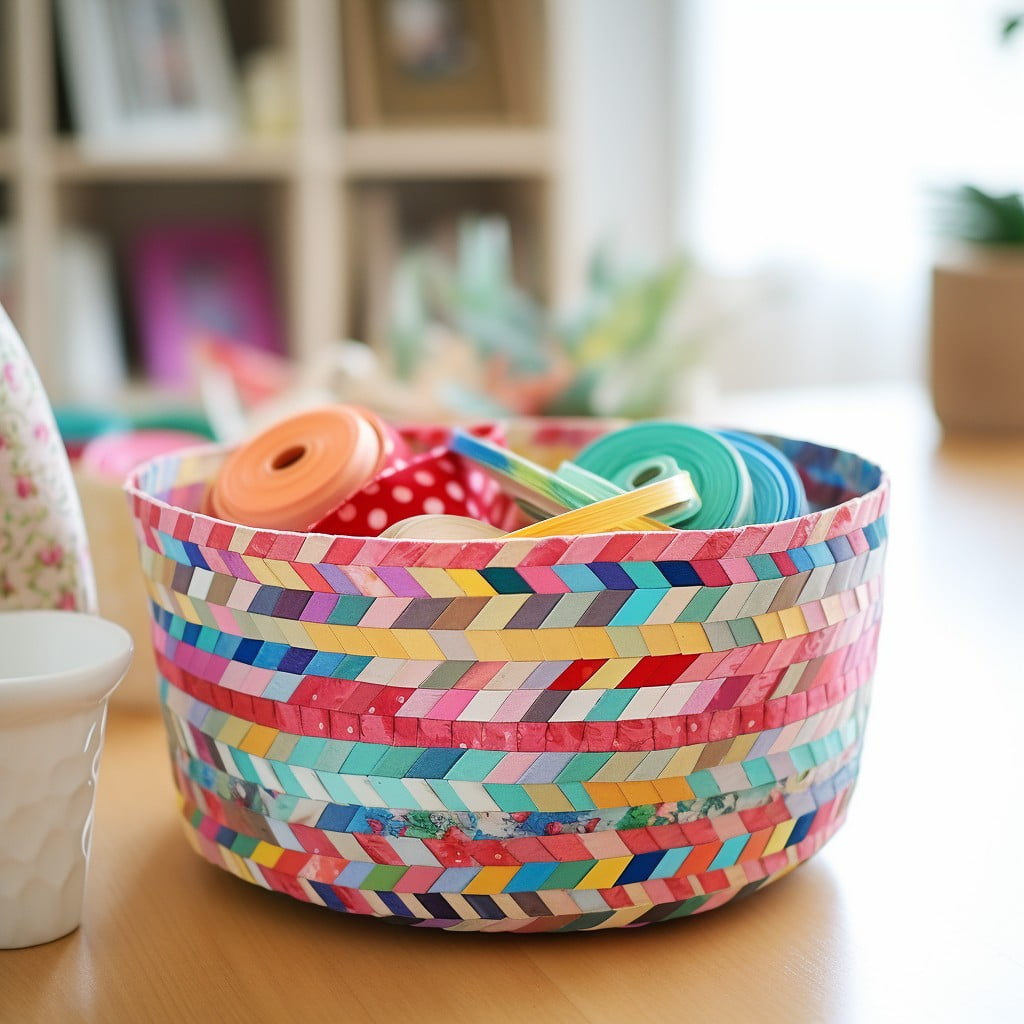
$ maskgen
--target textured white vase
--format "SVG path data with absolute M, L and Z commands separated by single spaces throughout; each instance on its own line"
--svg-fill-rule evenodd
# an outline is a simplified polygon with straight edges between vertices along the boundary
M 0 306 L 0 610 L 32 608 L 60 608 L 95 612 L 96 592 L 82 511 L 64 447 L 47 397 L 34 366 L 14 326 Z
M 76 929 L 81 921 L 85 879 L 90 849 L 96 779 L 102 750 L 108 698 L 128 668 L 133 650 L 130 634 L 115 623 L 84 613 L 52 610 L 0 611 L 0 897 L 0 949 L 25 947 L 51 941 Z

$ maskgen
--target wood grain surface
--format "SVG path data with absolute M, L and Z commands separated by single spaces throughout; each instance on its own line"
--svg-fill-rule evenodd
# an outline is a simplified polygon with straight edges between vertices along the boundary
M 643 929 L 548 936 L 446 934 L 348 918 L 249 886 L 200 860 L 186 845 L 177 816 L 161 721 L 157 715 L 113 715 L 101 770 L 94 844 L 83 926 L 73 935 L 42 947 L 0 953 L 0 1021 L 13 1024 L 195 1021 L 248 1022 L 596 1022 L 1007 1021 L 1024 1019 L 1019 751 L 1024 704 L 1020 622 L 1024 579 L 1024 441 L 941 440 L 922 396 L 913 390 L 895 389 L 737 399 L 722 408 L 722 421 L 846 445 L 885 464 L 894 478 L 885 618 L 862 773 L 846 825 L 812 862 L 750 899 L 704 915 Z

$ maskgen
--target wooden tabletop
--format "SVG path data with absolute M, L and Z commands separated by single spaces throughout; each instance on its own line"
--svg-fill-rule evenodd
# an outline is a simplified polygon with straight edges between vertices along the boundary
M 902 388 L 878 391 L 733 400 L 723 410 L 723 421 L 842 444 L 880 461 L 894 476 L 885 619 L 862 772 L 846 825 L 812 862 L 746 901 L 695 917 L 637 930 L 543 936 L 449 934 L 345 917 L 247 885 L 202 861 L 187 847 L 178 818 L 161 722 L 156 715 L 116 713 L 111 716 L 101 772 L 92 860 L 82 929 L 47 946 L 0 953 L 0 1020 L 11 1024 L 168 1021 L 595 1022 L 1007 1021 L 1024 1019 L 1024 871 L 1021 867 L 1020 740 L 1024 711 L 1021 613 L 1024 588 L 1024 441 L 941 440 L 921 395 Z

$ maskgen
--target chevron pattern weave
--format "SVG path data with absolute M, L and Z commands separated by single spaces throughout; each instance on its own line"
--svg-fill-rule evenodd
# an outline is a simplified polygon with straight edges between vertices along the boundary
M 285 533 L 241 527 L 195 513 L 225 453 L 212 449 L 154 460 L 128 486 L 151 603 L 162 702 L 186 832 L 199 854 L 247 881 L 338 911 L 454 930 L 561 931 L 642 925 L 712 909 L 783 876 L 816 852 L 843 822 L 858 769 L 880 621 L 889 483 L 879 468 L 851 454 L 780 438 L 767 438 L 798 466 L 814 511 L 796 520 L 727 530 L 607 534 L 564 538 L 428 542 Z M 563 458 L 580 428 L 547 420 L 532 432 L 513 424 L 532 457 Z

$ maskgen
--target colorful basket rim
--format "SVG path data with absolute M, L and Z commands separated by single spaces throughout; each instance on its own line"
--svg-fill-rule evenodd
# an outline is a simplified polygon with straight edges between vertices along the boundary
M 801 516 L 777 522 L 706 530 L 663 532 L 616 532 L 536 538 L 479 538 L 457 541 L 421 540 L 276 530 L 246 526 L 219 519 L 199 510 L 176 505 L 143 486 L 147 478 L 165 466 L 180 466 L 186 459 L 201 462 L 211 474 L 234 445 L 216 444 L 200 445 L 157 456 L 137 466 L 123 484 L 136 518 L 142 504 L 175 517 L 185 511 L 190 522 L 207 524 L 209 543 L 228 542 L 231 534 L 248 536 L 247 552 L 291 561 L 366 566 L 433 566 L 479 568 L 500 565 L 548 565 L 558 562 L 605 560 L 628 561 L 744 557 L 832 539 L 877 520 L 887 510 L 891 486 L 890 477 L 881 467 L 854 452 L 772 434 L 754 433 L 780 449 L 813 477 L 813 462 L 843 458 L 856 468 L 856 477 L 863 482 L 863 490 L 852 492 L 845 487 L 835 503 L 813 509 Z M 800 454 L 813 456 L 809 470 Z M 840 487 L 839 480 L 819 483 Z M 563 420 L 552 418 L 549 425 L 556 426 Z M 196 540 L 193 528 L 191 536 L 177 538 Z

